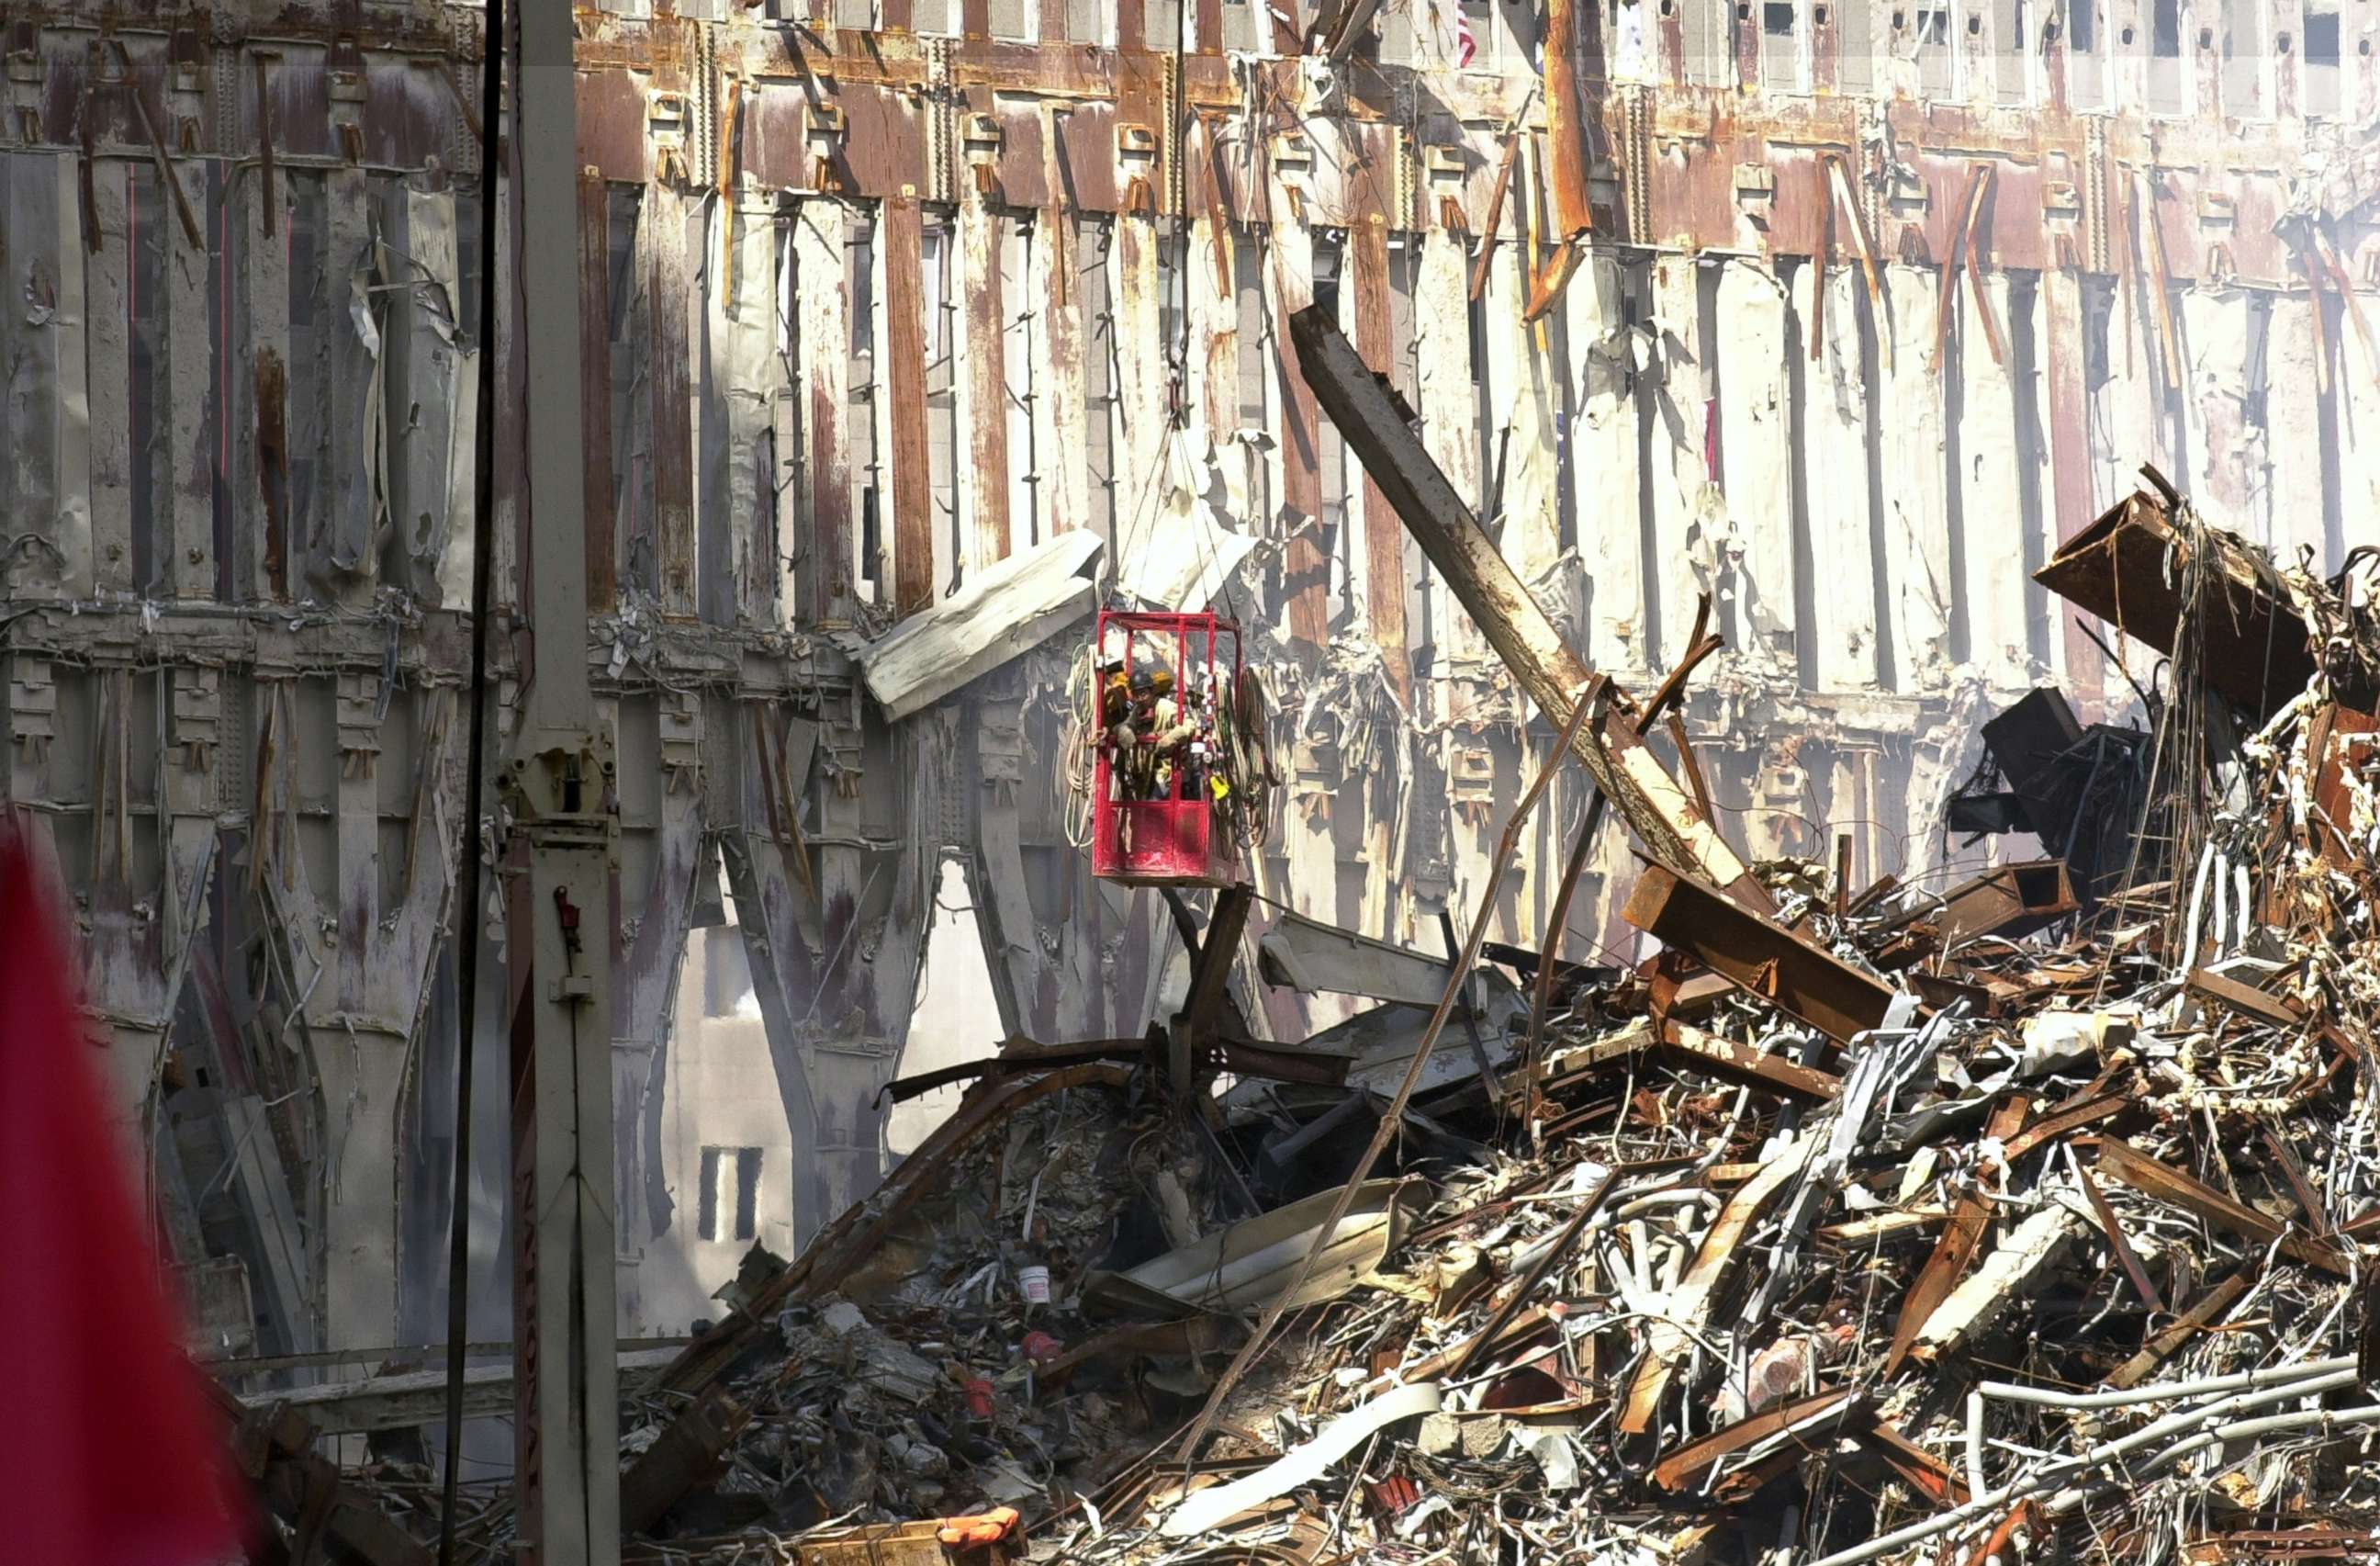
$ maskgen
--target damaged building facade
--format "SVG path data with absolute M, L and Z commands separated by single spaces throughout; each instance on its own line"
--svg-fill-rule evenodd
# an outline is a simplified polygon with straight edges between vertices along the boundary
M 1315 404 L 1286 323 L 1318 301 L 1402 394 L 1432 453 L 1589 666 L 1645 691 L 1685 653 L 1703 596 L 1726 646 L 1682 703 L 1700 792 L 1741 854 L 1824 857 L 1850 831 L 1853 883 L 1941 869 L 1940 816 L 1983 716 L 2054 679 L 2091 716 L 2126 704 L 2125 679 L 2031 575 L 2155 462 L 2221 527 L 2334 567 L 2380 503 L 2380 238 L 2371 223 L 2380 74 L 2370 1 L 1655 0 L 1619 4 L 771 0 L 577 13 L 589 665 L 618 753 L 612 975 L 622 1328 L 681 1330 L 740 1247 L 696 1234 L 703 1203 L 739 1208 L 738 1139 L 669 1130 L 670 1091 L 702 1068 L 688 953 L 736 933 L 761 1022 L 715 1046 L 763 1057 L 790 1157 L 757 1157 L 755 1208 L 799 1244 L 881 1177 L 884 1087 L 913 1042 L 952 1055 L 1140 1032 L 1182 961 L 1166 904 L 1090 877 L 1064 747 L 1085 619 L 1059 620 L 1019 654 L 985 632 L 963 686 L 893 718 L 867 675 L 892 628 L 1071 560 L 1103 591 L 1232 612 L 1269 689 L 1279 782 L 1246 944 L 1286 911 L 1428 950 L 1490 875 L 1496 836 L 1550 735 Z M 525 657 L 521 455 L 497 422 L 493 681 L 467 686 L 478 356 L 516 403 L 527 370 L 503 233 L 495 319 L 481 320 L 477 11 L 302 0 L 276 11 L 131 15 L 80 4 L 0 9 L 8 92 L 0 166 L 6 798 L 76 890 L 89 995 L 168 1243 L 227 1348 L 356 1351 L 436 1339 L 457 1020 L 501 1038 L 511 990 L 502 956 L 457 995 L 456 933 L 503 934 L 500 908 L 455 905 L 470 702 L 510 722 Z M 943 863 L 963 866 L 998 1010 L 960 1039 L 908 1036 Z M 1499 939 L 1540 945 L 1586 782 L 1567 777 L 1500 886 Z M 1627 845 L 1608 833 L 1569 915 L 1572 952 L 1630 951 Z M 1247 1012 L 1284 1039 L 1333 1014 L 1274 987 Z M 501 1158 L 481 1159 L 482 1262 L 500 1274 Z M 502 1083 L 490 1077 L 480 1142 L 502 1146 Z

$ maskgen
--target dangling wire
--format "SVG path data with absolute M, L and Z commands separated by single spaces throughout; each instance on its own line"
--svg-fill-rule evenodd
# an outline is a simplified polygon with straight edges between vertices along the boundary
M 1096 777 L 1096 748 L 1101 730 L 1096 705 L 1101 697 L 1096 677 L 1096 646 L 1087 642 L 1080 648 L 1071 668 L 1067 685 L 1068 716 L 1062 743 L 1067 789 L 1062 821 L 1068 842 L 1076 850 L 1087 850 L 1092 842 L 1093 795 Z

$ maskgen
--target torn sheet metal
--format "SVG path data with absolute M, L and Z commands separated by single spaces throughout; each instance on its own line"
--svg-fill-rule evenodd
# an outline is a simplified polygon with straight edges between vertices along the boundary
M 1097 593 L 1089 570 L 1104 548 L 1097 533 L 1085 530 L 1053 537 L 972 577 L 959 593 L 907 620 L 884 638 L 862 648 L 857 655 L 868 687 L 894 722 L 925 709 L 975 679 L 1053 637 L 1094 606 Z
M 1258 540 L 1232 526 L 1230 488 L 1220 462 L 1196 455 L 1185 433 L 1169 429 L 1162 441 L 1160 475 L 1155 485 L 1154 515 L 1125 532 L 1118 551 L 1120 592 L 1147 609 L 1198 611 L 1210 606 L 1257 546 Z
M 1399 1421 L 1438 1412 L 1442 1402 L 1439 1383 L 1426 1382 L 1393 1389 L 1329 1424 L 1312 1441 L 1297 1448 L 1259 1472 L 1234 1482 L 1196 1492 L 1166 1519 L 1161 1531 L 1169 1537 L 1192 1537 L 1209 1531 L 1242 1511 L 1315 1481 L 1376 1433 Z
M 1299 914 L 1279 914 L 1258 944 L 1260 970 L 1268 983 L 1288 985 L 1305 995 L 1334 994 L 1356 995 L 1414 1006 L 1434 1007 L 1443 995 L 1451 973 L 1451 963 Z
M 1722 325 L 1718 447 L 1726 509 L 1712 520 L 1711 563 L 1715 575 L 1715 629 L 1741 654 L 1784 670 L 1797 667 L 1796 527 L 1791 506 L 1793 448 L 1802 433 L 1789 390 L 1788 300 L 1774 275 L 1748 263 L 1737 262 L 1720 267 L 1716 306 Z
M 1896 265 L 1888 269 L 1891 307 L 1877 330 L 1892 338 L 1891 359 L 1880 389 L 1879 408 L 1892 410 L 1879 424 L 1878 463 L 1884 500 L 1883 535 L 1894 689 L 1918 691 L 1943 684 L 1957 665 L 1951 655 L 1951 606 L 1955 592 L 1948 531 L 1945 414 L 1941 379 L 1933 363 L 1933 332 L 1939 281 L 1925 268 Z
M 445 557 L 451 547 L 469 556 L 473 430 L 477 392 L 474 356 L 460 350 L 456 295 L 459 285 L 453 193 L 407 190 L 380 242 L 379 270 L 389 282 L 392 321 L 390 377 L 395 392 L 382 406 L 387 445 L 391 451 L 389 508 L 417 593 L 434 588 L 435 602 L 456 606 L 469 603 L 468 569 L 458 577 Z
M 1087 1284 L 1087 1298 L 1121 1309 L 1249 1311 L 1270 1306 L 1305 1260 L 1341 1193 L 1335 1188 L 1230 1226 L 1123 1274 L 1096 1274 Z M 1428 1200 L 1427 1181 L 1412 1177 L 1365 1182 L 1288 1308 L 1337 1298 L 1373 1270 L 1402 1243 L 1415 1216 Z

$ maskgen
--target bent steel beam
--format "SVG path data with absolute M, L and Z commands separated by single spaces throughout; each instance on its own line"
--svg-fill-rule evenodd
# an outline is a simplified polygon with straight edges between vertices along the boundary
M 1502 661 L 1552 721 L 1565 724 L 1594 677 L 1528 592 L 1410 426 L 1410 412 L 1318 305 L 1293 314 L 1290 326 L 1303 374 L 1329 416 Z M 1719 886 L 1746 906 L 1767 911 L 1775 904 L 1703 813 L 1624 724 L 1607 735 L 1589 724 L 1576 728 L 1573 752 L 1658 862 Z

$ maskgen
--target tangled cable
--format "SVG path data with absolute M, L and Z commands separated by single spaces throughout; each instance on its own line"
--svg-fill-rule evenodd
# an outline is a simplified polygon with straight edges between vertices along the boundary
M 1069 672 L 1067 686 L 1067 720 L 1061 743 L 1067 790 L 1062 824 L 1070 845 L 1077 850 L 1088 850 L 1093 837 L 1092 813 L 1097 758 L 1096 739 L 1099 732 L 1096 706 L 1099 698 L 1093 646 L 1087 642 L 1078 651 Z
M 1257 669 L 1242 667 L 1230 702 L 1219 704 L 1218 737 L 1233 790 L 1222 801 L 1225 818 L 1239 847 L 1254 850 L 1266 838 L 1270 792 L 1281 781 L 1273 766 L 1268 730 L 1269 699 Z

